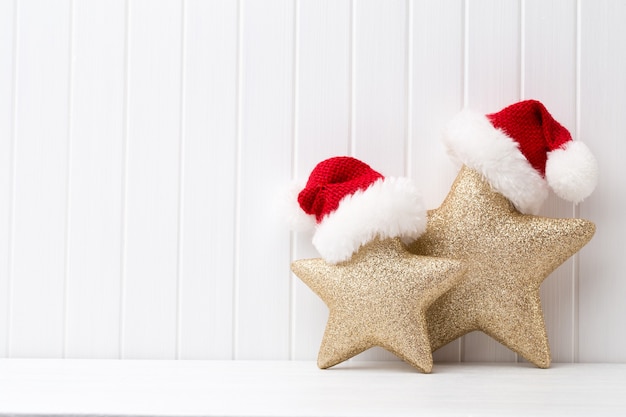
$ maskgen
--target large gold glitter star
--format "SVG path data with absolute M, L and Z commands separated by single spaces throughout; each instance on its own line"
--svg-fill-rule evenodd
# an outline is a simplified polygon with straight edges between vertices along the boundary
M 596 225 L 583 219 L 556 219 L 520 214 L 504 196 L 497 192 L 473 169 L 462 167 L 446 199 L 439 208 L 428 212 L 428 223 L 426 232 L 408 248 L 415 254 L 461 259 L 467 262 L 467 272 L 463 280 L 432 304 L 427 313 L 429 335 L 433 351 L 469 332 L 479 329 L 540 368 L 547 368 L 550 364 L 550 351 L 541 306 L 539 291 L 541 283 L 555 269 L 584 246 L 592 238 Z
M 432 357 L 425 317 L 426 308 L 438 297 L 458 282 L 465 270 L 465 265 L 461 261 L 411 255 L 398 238 L 380 240 L 375 239 L 359 249 L 350 260 L 333 266 L 322 259 L 305 259 L 292 262 L 292 271 L 323 300 L 330 310 L 327 324 L 318 356 L 318 366 L 323 369 L 340 363 L 374 346 L 379 346 L 388 350 L 423 372 L 429 373 L 432 368 Z

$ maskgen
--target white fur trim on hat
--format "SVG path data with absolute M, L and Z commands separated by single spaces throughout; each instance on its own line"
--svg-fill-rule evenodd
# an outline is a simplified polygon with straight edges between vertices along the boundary
M 377 237 L 382 239 L 394 237 L 401 237 L 405 243 L 409 243 L 423 233 L 426 228 L 426 210 L 420 193 L 410 179 L 387 177 L 376 181 L 365 190 L 344 197 L 336 210 L 322 219 L 313 237 L 313 244 L 325 260 L 330 263 L 336 263 L 348 260 L 361 246 Z
M 548 185 L 545 179 L 531 165 L 519 149 L 518 143 L 507 135 L 501 130 L 494 127 L 486 116 L 469 110 L 464 110 L 452 119 L 444 132 L 443 141 L 449 154 L 459 162 L 481 173 L 494 189 L 507 197 L 520 212 L 527 214 L 537 214 L 542 204 L 548 196 Z
M 570 141 L 560 148 L 552 151 L 548 153 L 548 159 L 546 165 L 546 178 L 550 186 L 558 196 L 566 200 L 576 203 L 580 202 L 590 195 L 597 184 L 598 172 L 598 166 L 595 158 L 587 146 L 583 143 L 579 141 Z

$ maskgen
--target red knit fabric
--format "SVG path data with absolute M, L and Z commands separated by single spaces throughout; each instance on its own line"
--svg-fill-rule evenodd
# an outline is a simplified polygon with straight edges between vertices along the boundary
M 533 167 L 544 176 L 548 153 L 561 147 L 572 139 L 569 131 L 557 122 L 550 114 L 541 102 L 534 100 L 528 100 L 513 104 L 496 113 L 487 115 L 493 126 L 500 129 L 519 144 L 519 149 Z
M 305 188 L 298 194 L 298 201 L 300 206 L 307 214 L 315 215 L 318 224 L 327 215 L 336 210 L 341 200 L 348 195 L 354 194 L 357 190 L 364 190 L 377 180 L 384 177 L 364 163 L 354 158 L 348 157 L 334 157 L 319 163 L 311 173 Z

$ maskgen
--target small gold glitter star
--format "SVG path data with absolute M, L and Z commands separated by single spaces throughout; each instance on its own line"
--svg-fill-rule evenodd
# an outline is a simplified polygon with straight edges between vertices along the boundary
M 397 237 L 383 240 L 375 239 L 365 245 L 347 261 L 336 265 L 329 264 L 322 259 L 305 259 L 292 262 L 292 271 L 325 302 L 330 311 L 328 320 L 318 357 L 318 366 L 323 369 L 336 365 L 374 346 L 385 348 L 421 371 L 428 373 L 432 368 L 432 356 L 425 318 L 426 309 L 438 297 L 458 282 L 465 270 L 464 262 L 446 259 L 418 256 L 409 253 Z
M 467 274 L 456 286 L 433 303 L 427 312 L 428 331 L 433 351 L 469 332 L 479 329 L 540 368 L 547 368 L 550 364 L 550 353 L 539 293 L 541 283 L 555 269 L 584 246 L 592 238 L 596 225 L 583 219 L 556 219 L 520 214 L 504 196 L 497 192 L 474 170 L 463 166 L 441 208 L 429 211 L 427 231 L 408 248 L 414 254 L 461 259 L 467 262 Z

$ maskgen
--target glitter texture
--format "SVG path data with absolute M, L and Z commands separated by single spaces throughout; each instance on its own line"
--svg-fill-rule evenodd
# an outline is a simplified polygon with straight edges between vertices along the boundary
M 433 351 L 469 332 L 479 329 L 541 369 L 550 366 L 550 352 L 539 293 L 540 286 L 549 274 L 584 246 L 595 234 L 595 225 L 587 220 L 577 219 L 555 219 L 522 214 L 515 209 L 509 200 L 495 190 L 475 171 L 463 166 L 441 208 L 429 211 L 427 230 L 408 250 L 416 254 L 465 260 L 468 272 L 457 285 L 432 304 L 427 313 L 428 330 Z
M 409 253 L 398 238 L 380 240 L 375 239 L 362 247 L 348 261 L 335 265 L 330 264 L 321 259 L 306 259 L 293 262 L 291 267 L 294 273 L 324 301 L 330 310 L 327 325 L 318 356 L 318 366 L 324 369 L 344 361 L 374 346 L 385 348 L 421 371 L 428 373 L 432 368 L 432 356 L 425 317 L 427 307 L 460 280 L 465 270 L 464 262 L 440 258 L 417 256 Z

